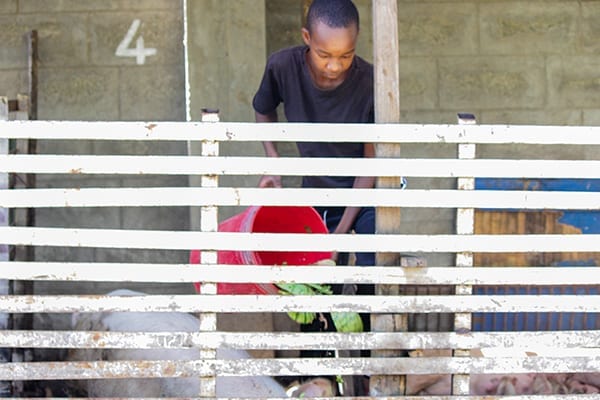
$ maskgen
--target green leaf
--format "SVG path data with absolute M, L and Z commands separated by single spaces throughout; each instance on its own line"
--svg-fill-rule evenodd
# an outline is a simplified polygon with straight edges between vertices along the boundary
M 362 332 L 364 328 L 363 327 L 362 319 L 358 313 L 350 312 L 331 312 L 331 317 L 338 332 Z
M 282 290 L 282 294 L 297 295 L 311 295 L 315 294 L 314 290 L 308 285 L 303 284 L 285 283 L 277 283 L 276 285 Z
M 333 294 L 333 293 L 329 285 L 313 284 L 305 284 L 308 286 L 319 294 L 324 294 L 329 295 Z
M 311 312 L 287 312 L 288 316 L 293 320 L 298 323 L 303 324 L 311 324 L 316 317 L 316 314 Z

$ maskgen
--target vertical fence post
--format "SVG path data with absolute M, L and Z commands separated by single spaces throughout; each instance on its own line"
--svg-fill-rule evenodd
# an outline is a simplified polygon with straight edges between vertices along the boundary
M 9 100 L 8 115 L 8 120 L 31 120 L 30 108 L 32 104 L 29 95 L 17 94 L 17 100 Z M 27 208 L 11 208 L 8 213 L 9 226 L 35 226 L 35 207 Z M 8 140 L 8 153 L 13 154 L 37 154 L 37 140 L 33 138 Z M 19 174 L 13 173 L 8 175 L 8 189 L 31 189 L 36 187 L 36 175 L 32 173 Z M 9 261 L 35 261 L 35 247 L 23 245 L 9 246 Z M 9 321 L 12 330 L 33 330 L 33 315 L 29 313 L 10 314 Z M 34 282 L 27 280 L 14 280 L 9 282 L 9 293 L 16 295 L 30 295 L 34 293 Z M 28 362 L 33 360 L 33 348 L 13 348 L 11 354 L 11 362 Z M 25 392 L 27 383 L 23 381 L 13 381 L 12 386 L 13 396 L 20 396 Z
M 472 235 L 474 232 L 474 208 L 458 208 L 456 212 L 456 233 L 459 235 Z M 452 394 L 461 395 L 469 395 L 470 378 L 469 375 L 461 374 L 452 375 Z M 454 329 L 457 333 L 468 333 L 471 331 L 472 317 L 470 313 L 455 313 Z M 474 159 L 476 152 L 476 145 L 469 143 L 458 144 L 458 159 Z M 456 254 L 456 267 L 473 267 L 473 252 L 461 252 Z M 475 179 L 472 177 L 459 177 L 457 180 L 457 186 L 458 190 L 474 190 L 475 186 Z M 459 125 L 470 125 L 476 123 L 475 117 L 471 114 L 458 114 L 458 121 Z M 468 296 L 472 294 L 472 285 L 457 285 L 454 294 Z M 470 350 L 460 349 L 453 350 L 453 356 L 458 357 L 470 357 Z
M 9 103 L 7 97 L 0 97 L 0 120 L 8 120 L 9 110 Z M 10 397 L 12 392 L 11 383 L 6 381 L 0 381 L 0 397 Z M 9 226 L 9 210 L 0 206 L 0 226 Z M 9 313 L 0 313 L 0 330 L 5 330 L 9 329 Z M 9 249 L 8 245 L 0 243 L 0 261 L 9 261 Z M 0 348 L 0 363 L 5 363 L 10 362 L 10 349 L 4 348 Z M 7 190 L 9 185 L 8 173 L 0 173 L 0 190 Z M 0 155 L 7 155 L 9 152 L 9 139 L 0 139 Z M 9 295 L 9 280 L 0 280 L 0 295 Z
M 373 26 L 375 123 L 396 123 L 400 121 L 399 84 L 399 60 L 397 6 L 397 0 L 373 0 Z M 371 376 L 369 390 L 371 395 L 403 395 L 405 390 L 405 376 L 380 376 Z M 408 331 L 408 320 L 406 314 L 397 315 L 389 314 L 377 314 L 371 316 L 372 331 L 387 332 Z M 376 233 L 398 233 L 400 226 L 400 209 L 391 207 L 378 207 L 376 211 Z M 389 158 L 395 158 L 400 156 L 400 144 L 376 144 L 376 157 Z M 399 265 L 399 255 L 392 253 L 376 253 L 376 264 L 382 266 L 390 266 Z M 377 188 L 397 188 L 402 187 L 402 177 L 393 177 L 391 178 L 378 178 L 376 184 Z M 399 295 L 399 287 L 395 285 L 376 285 L 376 295 Z M 405 352 L 391 351 L 372 351 L 372 357 L 391 357 L 401 355 Z
M 202 232 L 216 232 L 218 229 L 218 207 L 213 205 L 202 206 L 200 213 L 200 227 Z M 200 377 L 200 397 L 214 398 L 216 395 L 216 375 Z M 199 315 L 200 325 L 200 331 L 216 331 L 217 327 L 217 313 L 202 313 Z M 202 141 L 201 155 L 205 157 L 219 156 L 219 144 L 215 141 L 208 141 Z M 219 122 L 218 110 L 202 109 L 202 122 L 209 123 Z M 200 256 L 201 264 L 217 264 L 217 251 L 202 251 Z M 203 175 L 201 178 L 201 187 L 218 187 L 218 175 Z M 201 284 L 201 295 L 213 295 L 217 294 L 217 284 L 213 282 L 205 282 Z M 207 349 L 201 351 L 201 359 L 216 359 L 216 349 Z

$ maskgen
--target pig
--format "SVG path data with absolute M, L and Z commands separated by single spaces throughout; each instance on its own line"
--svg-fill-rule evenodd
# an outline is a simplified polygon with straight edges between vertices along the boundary
M 585 394 L 600 393 L 600 374 L 594 373 L 575 373 L 567 377 L 565 385 L 569 388 L 569 393 L 576 394 Z
M 109 312 L 105 313 L 92 313 L 74 314 L 72 320 L 73 330 L 110 331 L 125 331 L 159 332 L 166 331 L 197 332 L 199 328 L 199 320 L 191 314 L 176 312 L 170 313 L 130 312 Z M 154 379 L 136 378 L 134 379 L 92 380 L 75 382 L 77 386 L 86 391 L 89 397 L 197 397 L 200 393 L 199 378 L 158 378 Z M 199 360 L 199 349 L 77 349 L 69 352 L 67 359 L 73 361 L 108 360 Z M 270 377 L 259 376 L 255 377 L 217 377 L 216 392 L 218 397 L 288 397 L 284 387 Z M 251 358 L 245 350 L 227 348 L 218 348 L 217 359 L 238 359 Z M 109 293 L 109 295 L 143 295 L 143 293 L 123 289 Z

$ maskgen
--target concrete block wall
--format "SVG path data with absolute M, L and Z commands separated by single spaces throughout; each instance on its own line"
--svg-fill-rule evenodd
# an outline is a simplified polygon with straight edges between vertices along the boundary
M 456 112 L 473 112 L 481 123 L 515 124 L 596 125 L 600 123 L 599 63 L 600 2 L 563 0 L 534 1 L 516 0 L 398 0 L 402 123 L 456 123 Z M 40 88 L 39 119 L 122 120 L 185 120 L 185 106 L 181 2 L 173 0 L 2 0 L 0 4 L 0 93 L 12 97 L 27 90 L 26 57 L 22 34 L 36 28 L 40 36 Z M 231 28 L 224 33 L 209 24 L 203 28 L 208 34 L 194 36 L 194 44 L 198 49 L 215 53 L 226 68 L 215 68 L 203 61 L 202 76 L 212 86 L 201 86 L 209 96 L 216 87 L 223 97 L 228 82 L 252 86 L 236 88 L 222 104 L 195 104 L 221 108 L 236 120 L 253 120 L 248 97 L 258 84 L 248 78 L 248 65 L 239 62 L 257 57 L 257 49 L 264 45 L 265 55 L 282 47 L 300 43 L 301 0 L 264 0 L 264 37 L 256 25 L 262 12 L 226 11 L 236 4 L 204 0 L 190 0 L 197 14 L 215 12 L 214 24 L 225 21 Z M 106 216 L 98 210 L 69 211 L 70 215 L 42 213 L 40 221 L 59 225 L 73 219 L 96 220 L 107 227 L 125 227 L 132 221 L 141 226 L 187 227 L 186 210 L 175 210 L 169 215 L 148 209 L 139 214 L 136 210 L 106 211 Z M 152 145 L 128 143 L 116 148 L 97 143 L 54 143 L 41 143 L 41 152 L 175 154 L 184 154 L 185 149 L 175 144 Z M 428 210 L 404 210 L 401 227 L 409 232 L 440 233 L 453 229 L 453 213 Z M 136 18 L 142 22 L 134 38 L 143 37 L 145 48 L 155 48 L 157 52 L 137 64 L 135 58 L 115 56 L 115 50 Z M 355 0 L 361 14 L 361 32 L 357 51 L 365 58 L 372 60 L 371 0 Z M 404 157 L 430 156 L 455 157 L 455 147 L 405 145 L 402 151 Z M 72 177 L 71 185 L 142 185 L 163 184 L 151 178 L 107 181 L 100 177 L 86 181 Z M 481 148 L 480 156 L 531 154 L 531 148 L 506 146 L 499 151 Z M 144 257 L 138 254 L 119 254 L 82 249 L 81 258 Z M 411 178 L 410 187 L 447 187 L 454 182 Z M 572 156 L 595 157 L 598 150 L 551 149 Z M 43 177 L 39 183 L 48 186 L 57 184 L 54 177 Z M 171 185 L 187 185 L 187 180 L 168 178 Z M 184 255 L 168 253 L 160 256 L 183 261 Z M 295 154 L 292 146 L 284 149 L 284 154 Z M 243 42 L 235 40 L 234 34 L 244 35 Z M 235 78 L 236 72 L 246 74 L 245 79 Z M 247 0 L 238 7 L 251 7 Z M 251 151 L 262 153 L 259 145 Z M 248 21 L 240 20 L 240 12 Z
M 172 0 L 1 0 L 0 5 L 0 93 L 11 98 L 28 90 L 27 51 L 24 35 L 31 30 L 38 30 L 39 65 L 38 118 L 48 120 L 103 120 L 180 121 L 185 119 L 183 23 L 182 2 Z M 39 209 L 36 214 L 37 225 L 44 226 L 94 228 L 187 229 L 189 222 L 188 208 L 183 207 L 151 208 L 105 208 Z M 186 262 L 188 252 L 166 251 L 150 251 L 49 247 L 36 249 L 36 257 L 48 261 L 63 261 Z M 186 144 L 171 142 L 153 144 L 133 142 L 40 141 L 37 148 L 40 153 L 77 154 L 186 154 Z M 37 175 L 38 187 L 98 187 L 187 186 L 187 178 L 155 176 L 109 178 L 102 176 Z M 49 293 L 82 292 L 102 293 L 111 288 L 112 284 L 82 285 L 37 283 L 36 291 Z M 131 29 L 131 40 L 127 47 L 132 52 L 142 37 L 146 56 L 118 56 L 117 49 Z M 181 292 L 193 288 L 177 285 L 161 285 L 160 290 Z M 152 284 L 136 288 L 153 291 Z
M 600 3 L 565 1 L 402 1 L 398 2 L 401 62 L 400 67 L 400 97 L 403 122 L 420 123 L 456 123 L 456 112 L 466 111 L 474 113 L 480 123 L 489 124 L 584 125 L 598 125 L 600 113 L 597 81 L 600 77 L 597 39 L 600 14 Z M 401 227 L 410 232 L 440 233 L 453 228 L 455 214 L 451 211 L 403 210 Z M 482 147 L 477 150 L 480 157 L 545 156 L 530 146 Z M 437 153 L 439 157 L 454 157 L 454 146 L 434 150 L 433 146 L 405 145 L 401 151 L 406 158 Z M 554 149 L 547 149 L 554 156 L 561 152 L 577 157 L 598 157 L 598 149 Z M 424 179 L 413 179 L 408 182 L 413 187 L 443 187 L 453 182 Z M 430 258 L 430 263 L 453 263 L 453 256 Z
M 401 60 L 401 106 L 405 122 L 454 123 L 456 111 L 472 111 L 481 123 L 509 123 L 591 125 L 597 124 L 600 117 L 600 98 L 597 88 L 599 55 L 597 41 L 600 18 L 600 2 L 580 2 L 563 0 L 538 2 L 525 1 L 423 1 L 400 0 L 398 4 Z

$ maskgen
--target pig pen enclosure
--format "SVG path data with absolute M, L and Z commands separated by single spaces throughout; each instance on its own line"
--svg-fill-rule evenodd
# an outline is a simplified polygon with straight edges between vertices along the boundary
M 65 330 L 23 330 L 9 324 L 0 333 L 0 346 L 7 358 L 0 365 L 0 380 L 9 388 L 28 381 L 91 381 L 100 386 L 106 379 L 149 384 L 159 378 L 187 378 L 155 393 L 137 393 L 142 397 L 250 397 L 248 392 L 222 395 L 217 388 L 222 377 L 340 376 L 346 382 L 357 376 L 370 376 L 369 397 L 484 399 L 520 394 L 522 398 L 596 398 L 600 371 L 598 269 L 600 235 L 592 229 L 532 232 L 505 222 L 509 230 L 500 233 L 486 212 L 585 212 L 593 224 L 600 207 L 600 193 L 584 185 L 572 190 L 529 190 L 525 184 L 516 188 L 477 186 L 478 179 L 595 181 L 600 178 L 600 129 L 587 127 L 381 124 L 369 125 L 271 124 L 207 122 L 190 123 L 0 121 L 0 174 L 41 174 L 191 176 L 200 178 L 200 187 L 76 187 L 5 189 L 0 192 L 4 221 L 0 229 L 1 257 L 0 278 L 10 283 L 46 281 L 76 286 L 84 282 L 113 282 L 125 288 L 135 282 L 201 284 L 201 294 L 119 293 L 115 295 L 14 293 L 0 294 L 0 311 L 6 319 L 35 314 L 117 315 L 130 322 L 138 315 L 196 315 L 189 325 L 151 326 L 133 323 L 135 329 L 112 329 L 92 323 Z M 377 232 L 373 235 L 340 235 L 317 233 L 218 232 L 218 208 L 234 206 L 294 207 L 315 205 L 377 207 Z M 200 230 L 106 229 L 88 226 L 13 226 L 6 220 L 10 209 L 169 207 L 200 207 Z M 458 157 L 435 158 L 313 159 L 219 156 L 219 144 L 226 142 L 242 147 L 246 141 L 313 141 L 375 142 L 378 149 L 407 144 L 447 145 Z M 371 314 L 371 332 L 218 332 L 217 313 L 362 312 Z M 30 139 L 54 141 L 180 141 L 201 143 L 200 155 L 8 154 L 8 141 Z M 201 264 L 134 263 L 37 259 L 26 261 L 8 260 L 10 246 L 82 248 L 201 250 Z M 261 174 L 364 176 L 381 176 L 377 189 L 266 189 L 219 186 L 219 176 Z M 218 262 L 219 251 L 302 252 L 377 252 L 377 266 L 285 265 L 223 265 Z M 376 295 L 261 295 L 217 294 L 217 283 L 283 283 L 376 284 Z M 401 228 L 398 210 L 446 210 L 456 216 L 454 231 L 426 233 Z M 279 357 L 273 358 L 221 357 L 221 350 L 334 350 L 338 357 L 320 358 Z M 70 353 L 87 351 L 88 359 L 29 360 L 19 356 L 24 349 L 65 349 Z M 531 157 L 480 158 L 478 150 L 506 146 L 536 148 Z M 548 158 L 547 148 L 566 145 L 583 149 L 586 156 L 569 159 Z M 560 254 L 576 255 L 563 262 L 538 257 L 527 265 L 507 255 Z M 158 350 L 196 350 L 195 357 L 163 356 L 154 358 L 133 355 Z M 442 253 L 452 255 L 453 265 L 410 262 L 412 254 L 426 260 Z M 451 181 L 438 190 L 414 184 L 419 178 Z M 417 319 L 443 315 L 451 319 L 449 324 L 420 324 Z M 119 350 L 139 350 L 127 358 L 111 359 L 106 355 Z M 370 357 L 349 356 L 360 350 L 371 350 Z M 408 189 L 393 183 L 406 176 Z M 286 397 L 273 392 L 262 398 Z M 106 397 L 129 397 L 120 392 Z

